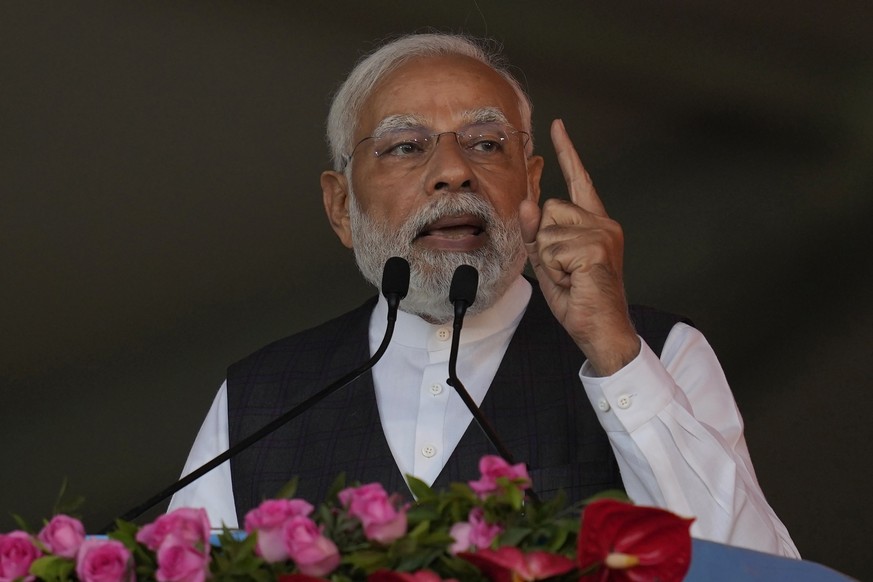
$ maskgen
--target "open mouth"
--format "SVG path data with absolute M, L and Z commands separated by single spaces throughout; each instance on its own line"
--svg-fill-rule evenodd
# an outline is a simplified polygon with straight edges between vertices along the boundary
M 485 232 L 485 224 L 482 219 L 473 215 L 466 214 L 464 215 L 450 216 L 444 217 L 424 227 L 417 235 L 415 239 L 430 238 L 435 238 L 451 240 L 479 236 Z

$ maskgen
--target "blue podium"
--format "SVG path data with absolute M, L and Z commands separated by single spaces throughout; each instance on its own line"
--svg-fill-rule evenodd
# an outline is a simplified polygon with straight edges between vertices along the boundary
M 686 582 L 846 582 L 854 579 L 814 562 L 791 559 L 702 540 L 694 539 L 692 543 L 692 560 L 690 569 L 686 577 Z

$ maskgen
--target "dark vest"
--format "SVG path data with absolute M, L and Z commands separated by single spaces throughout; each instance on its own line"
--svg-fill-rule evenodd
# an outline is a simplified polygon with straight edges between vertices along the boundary
M 621 476 L 610 445 L 577 376 L 585 357 L 554 317 L 535 283 L 532 297 L 480 408 L 516 459 L 527 463 L 535 491 L 544 499 L 563 489 L 572 502 L 609 488 L 622 488 Z M 380 423 L 371 373 L 366 374 L 231 460 L 234 497 L 240 524 L 248 510 L 272 496 L 293 477 L 300 477 L 296 496 L 320 504 L 337 475 L 344 471 L 349 481 L 381 482 L 389 492 L 407 493 L 406 485 L 390 451 Z M 231 446 L 368 359 L 368 322 L 376 301 L 374 297 L 359 308 L 315 328 L 272 343 L 230 367 L 227 376 L 229 432 Z M 483 454 L 497 454 L 473 420 L 434 484 L 436 488 L 478 477 L 478 460 Z M 631 313 L 637 332 L 658 355 L 671 328 L 680 318 L 654 309 L 631 306 Z

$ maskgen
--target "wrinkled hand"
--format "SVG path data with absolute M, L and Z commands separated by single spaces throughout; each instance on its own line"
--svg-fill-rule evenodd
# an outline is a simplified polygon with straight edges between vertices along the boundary
M 527 200 L 520 207 L 521 230 L 530 262 L 551 310 L 588 359 L 595 372 L 602 376 L 613 374 L 636 357 L 640 349 L 639 340 L 629 317 L 622 279 L 623 235 L 620 225 L 609 217 L 561 121 L 556 119 L 551 125 L 551 137 L 572 202 L 548 198 L 541 211 L 533 201 Z

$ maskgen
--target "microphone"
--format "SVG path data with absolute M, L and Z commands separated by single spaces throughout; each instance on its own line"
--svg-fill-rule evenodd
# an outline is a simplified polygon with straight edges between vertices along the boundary
M 476 269 L 470 265 L 462 264 L 454 272 L 449 291 L 449 300 L 453 305 L 455 309 L 455 324 L 459 330 L 467 309 L 474 303 L 476 296 L 478 284 L 478 273 Z
M 131 509 L 119 518 L 124 521 L 131 521 L 155 505 L 201 477 L 226 461 L 234 457 L 254 444 L 286 424 L 322 400 L 350 383 L 371 369 L 384 355 L 394 331 L 399 304 L 408 292 L 410 273 L 409 263 L 405 259 L 398 257 L 390 257 L 383 268 L 382 291 L 388 304 L 387 326 L 382 342 L 371 358 L 361 366 L 355 369 L 300 403 L 219 455 L 139 505 Z M 105 534 L 113 527 L 114 523 L 110 523 L 100 531 Z
M 457 375 L 456 367 L 459 348 L 459 339 L 465 313 L 475 300 L 478 283 L 478 273 L 474 267 L 467 265 L 461 265 L 455 270 L 450 286 L 449 299 L 454 307 L 453 333 L 448 366 L 449 370 L 449 377 L 446 382 L 454 388 L 489 440 L 504 460 L 511 464 L 515 463 L 512 455 L 500 439 L 496 432 L 477 406 Z

